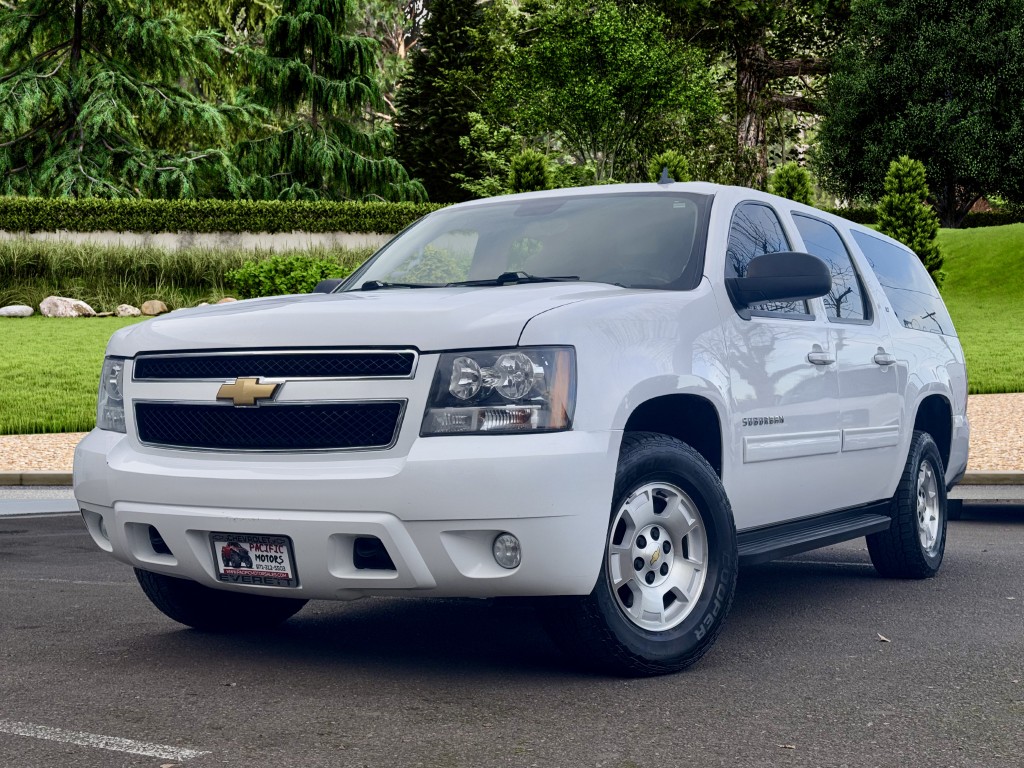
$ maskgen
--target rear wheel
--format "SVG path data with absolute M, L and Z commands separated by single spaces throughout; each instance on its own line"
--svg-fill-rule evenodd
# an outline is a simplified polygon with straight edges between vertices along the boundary
M 888 530 L 867 536 L 869 553 L 876 570 L 885 577 L 920 579 L 934 576 L 938 571 L 943 558 L 946 534 L 947 504 L 943 464 L 937 445 L 928 433 L 915 430 L 905 467 L 895 494 L 890 503 L 891 526 Z
M 616 479 L 614 500 L 603 565 L 594 590 L 588 596 L 556 598 L 541 603 L 546 624 L 553 637 L 569 655 L 591 667 L 632 676 L 654 675 L 678 671 L 696 662 L 709 649 L 720 632 L 732 602 L 737 572 L 736 536 L 729 502 L 718 476 L 699 453 L 677 439 L 654 433 L 629 433 L 624 437 Z
M 213 589 L 193 581 L 142 570 L 135 569 L 136 576 L 143 590 L 152 603 L 169 618 L 197 629 L 220 632 L 240 632 L 271 628 L 283 622 L 299 611 L 307 601 L 301 599 L 272 597 Z

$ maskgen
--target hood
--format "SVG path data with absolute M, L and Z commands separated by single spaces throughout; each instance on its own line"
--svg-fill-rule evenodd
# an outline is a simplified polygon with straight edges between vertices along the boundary
M 623 288 L 598 283 L 545 283 L 487 287 L 460 287 L 429 289 L 388 289 L 330 294 L 309 294 L 263 298 L 177 311 L 117 331 L 109 343 L 108 354 L 130 357 L 140 352 L 206 349 L 230 349 L 320 347 L 414 347 L 424 352 L 447 349 L 515 346 L 526 323 L 534 316 L 566 304 L 625 292 Z

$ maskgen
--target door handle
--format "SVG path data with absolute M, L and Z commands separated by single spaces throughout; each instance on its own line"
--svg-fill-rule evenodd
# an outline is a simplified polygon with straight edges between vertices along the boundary
M 807 361 L 815 365 L 824 366 L 835 363 L 835 358 L 828 352 L 817 350 L 807 354 Z
M 896 360 L 895 356 L 888 353 L 880 347 L 878 351 L 873 357 L 873 361 L 877 364 L 884 367 L 895 364 Z

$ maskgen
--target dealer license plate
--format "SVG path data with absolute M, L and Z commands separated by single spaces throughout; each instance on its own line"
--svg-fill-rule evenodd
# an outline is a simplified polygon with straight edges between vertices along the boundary
M 287 536 L 213 532 L 210 536 L 218 579 L 223 582 L 250 585 L 288 587 L 298 587 L 298 581 L 291 540 Z

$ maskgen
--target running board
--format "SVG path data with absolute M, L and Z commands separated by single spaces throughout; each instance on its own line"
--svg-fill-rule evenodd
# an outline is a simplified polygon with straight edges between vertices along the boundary
M 752 565 L 811 550 L 885 530 L 890 527 L 891 518 L 883 513 L 887 510 L 888 501 L 872 505 L 739 533 L 737 539 L 740 565 Z

